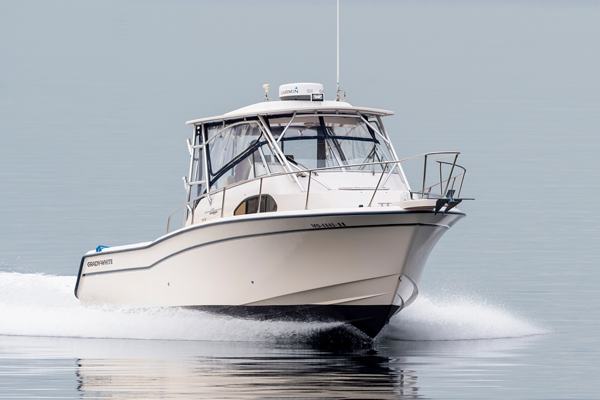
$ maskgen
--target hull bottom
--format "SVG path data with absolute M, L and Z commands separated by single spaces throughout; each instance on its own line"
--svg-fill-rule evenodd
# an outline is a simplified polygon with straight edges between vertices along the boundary
M 302 321 L 337 322 L 343 322 L 352 325 L 372 338 L 374 338 L 389 321 L 394 314 L 399 311 L 400 305 L 390 305 L 280 305 L 258 306 L 188 306 L 183 308 L 199 310 L 216 314 L 265 320 L 276 320 L 281 319 Z

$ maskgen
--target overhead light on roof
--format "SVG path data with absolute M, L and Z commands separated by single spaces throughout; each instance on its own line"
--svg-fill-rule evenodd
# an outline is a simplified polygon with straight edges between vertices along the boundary
M 323 93 L 314 93 L 313 92 L 311 101 L 323 101 Z

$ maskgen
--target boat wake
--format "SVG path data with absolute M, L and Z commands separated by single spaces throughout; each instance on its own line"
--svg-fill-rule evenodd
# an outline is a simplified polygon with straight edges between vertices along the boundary
M 413 304 L 394 317 L 382 332 L 381 336 L 395 340 L 418 341 L 443 341 L 512 338 L 546 334 L 550 331 L 512 313 L 502 308 L 488 304 L 483 301 L 461 296 L 449 298 L 435 299 L 425 296 L 420 296 Z
M 40 274 L 26 274 L 11 272 L 0 272 L 0 327 L 0 335 L 44 336 L 101 338 L 184 340 L 225 341 L 272 341 L 308 337 L 319 331 L 333 328 L 342 325 L 338 323 L 307 323 L 287 321 L 258 321 L 214 315 L 193 310 L 174 308 L 150 309 L 135 309 L 124 307 L 117 308 L 113 306 L 83 306 L 73 294 L 76 277 L 70 276 L 56 276 Z
M 84 306 L 72 295 L 76 277 L 8 272 L 0 272 L 0 335 L 140 339 L 219 341 L 297 342 L 332 341 L 332 336 L 342 335 L 346 339 L 354 334 L 362 342 L 361 332 L 338 323 L 279 321 L 259 321 L 221 316 L 178 308 L 144 310 L 103 306 Z M 509 312 L 483 304 L 464 300 L 452 302 L 437 302 L 423 295 L 417 302 L 395 317 L 380 335 L 383 339 L 408 340 L 451 340 L 517 337 L 546 333 L 543 329 L 513 316 Z

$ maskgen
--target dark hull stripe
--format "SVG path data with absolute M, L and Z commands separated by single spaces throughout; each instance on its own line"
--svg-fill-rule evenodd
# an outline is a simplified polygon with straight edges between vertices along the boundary
M 310 231 L 314 232 L 323 231 L 328 231 L 342 229 L 370 228 L 379 227 L 406 226 L 426 226 L 447 229 L 449 229 L 448 225 L 421 223 L 413 223 L 409 224 L 387 224 L 375 225 L 353 226 L 329 228 L 320 229 L 316 228 L 291 230 L 285 231 L 280 231 L 231 237 L 217 240 L 196 245 L 180 250 L 165 257 L 148 266 L 113 270 L 107 271 L 92 272 L 83 274 L 83 276 L 90 276 L 103 274 L 125 272 L 151 269 L 162 262 L 170 258 L 191 250 L 210 245 L 236 240 L 246 239 L 255 237 L 276 235 Z M 127 251 L 136 251 L 144 248 L 135 248 Z
M 235 223 L 242 223 L 255 220 L 295 219 L 300 218 L 323 217 L 365 216 L 370 215 L 410 214 L 434 214 L 434 211 L 392 211 L 390 212 L 337 213 L 311 214 L 303 215 L 281 216 L 265 216 L 268 214 L 276 214 L 274 213 L 266 213 L 254 214 L 261 217 L 249 219 L 239 219 L 233 218 L 227 221 L 220 221 L 212 222 L 202 225 L 181 229 L 170 234 L 165 235 L 154 241 L 144 246 L 138 247 L 134 249 L 126 249 L 113 251 L 107 250 L 106 253 L 110 253 L 112 254 L 147 248 L 151 247 L 161 242 L 182 234 L 199 229 L 204 229 L 218 225 L 221 225 Z M 457 215 L 466 216 L 466 214 L 461 212 L 455 212 L 452 211 L 445 214 L 448 215 Z
M 349 216 L 372 215 L 408 214 L 434 214 L 434 211 L 415 210 L 417 211 L 394 211 L 347 213 L 323 213 L 288 216 L 266 216 L 263 214 L 257 214 L 258 219 L 263 220 L 300 218 L 323 217 L 335 216 L 338 217 Z M 246 222 L 250 219 L 241 220 L 236 218 L 233 218 L 227 221 L 218 221 L 208 224 L 204 224 L 173 232 L 172 234 L 168 234 L 147 245 L 133 249 L 125 249 L 107 253 L 113 254 L 121 252 L 139 250 L 149 248 L 163 241 L 187 232 L 192 230 L 203 229 L 217 225 Z M 81 260 L 74 292 L 76 298 L 78 289 L 82 273 L 83 267 L 85 259 L 91 255 L 84 255 Z M 452 211 L 445 214 L 465 216 L 467 215 L 461 212 Z M 143 269 L 149 267 L 139 267 Z

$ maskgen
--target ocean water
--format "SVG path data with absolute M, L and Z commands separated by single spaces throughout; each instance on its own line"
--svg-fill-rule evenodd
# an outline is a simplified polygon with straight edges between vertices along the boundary
M 0 375 L 0 398 L 61 397 L 102 398 L 172 398 L 192 396 L 196 398 L 313 398 L 420 398 L 428 393 L 421 388 L 421 381 L 431 380 L 441 392 L 464 385 L 493 389 L 502 386 L 500 376 L 505 367 L 521 368 L 522 357 L 554 333 L 551 329 L 500 307 L 467 298 L 434 299 L 423 296 L 411 307 L 393 319 L 374 342 L 355 330 L 336 323 L 307 323 L 283 321 L 253 321 L 179 309 L 148 310 L 102 307 L 84 307 L 72 295 L 74 280 L 68 276 L 1 272 L 0 277 L 0 317 L 3 322 L 0 332 Z
M 81 255 L 99 245 L 116 245 L 152 240 L 165 232 L 167 216 L 185 201 L 180 178 L 187 173 L 189 155 L 183 141 L 193 133 L 184 121 L 219 114 L 263 100 L 263 83 L 271 83 L 273 98 L 279 84 L 302 81 L 323 82 L 327 98 L 333 98 L 335 85 L 335 2 L 264 2 L 150 2 L 0 1 L 0 398 L 205 398 L 600 399 L 600 295 L 600 229 L 595 204 L 600 195 L 600 4 L 591 1 L 373 2 L 341 1 L 341 84 L 351 104 L 390 109 L 397 114 L 384 120 L 400 158 L 437 150 L 461 150 L 459 163 L 468 169 L 463 195 L 477 200 L 460 205 L 468 216 L 446 233 L 429 258 L 417 302 L 395 317 L 374 341 L 343 325 L 330 323 L 260 322 L 179 310 L 142 311 L 124 308 L 83 307 L 72 294 Z

